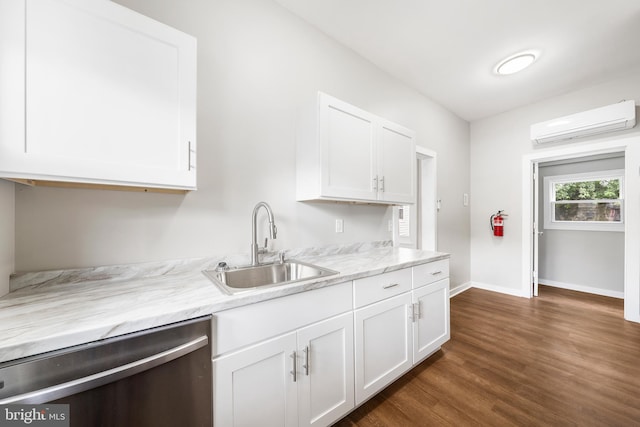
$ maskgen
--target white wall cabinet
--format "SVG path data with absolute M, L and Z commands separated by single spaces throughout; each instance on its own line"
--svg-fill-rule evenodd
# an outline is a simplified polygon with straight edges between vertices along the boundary
M 214 384 L 214 424 L 222 426 L 326 426 L 336 421 L 354 408 L 353 351 L 353 316 L 351 312 L 321 322 L 213 360 Z
M 311 114 L 312 118 L 301 127 L 314 130 L 298 138 L 297 157 L 297 200 L 325 200 L 354 201 L 395 204 L 410 204 L 415 202 L 415 179 L 416 169 L 415 132 L 365 111 L 319 91 L 316 111 Z
M 0 178 L 180 189 L 196 189 L 195 159 L 196 149 L 196 39 L 190 36 L 107 0 L 0 0 L 0 87 L 3 95 L 0 101 Z

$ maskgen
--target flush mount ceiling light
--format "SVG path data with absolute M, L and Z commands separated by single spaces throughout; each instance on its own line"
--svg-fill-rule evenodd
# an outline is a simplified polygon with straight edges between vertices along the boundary
M 516 73 L 523 70 L 531 65 L 536 60 L 538 55 L 537 52 L 528 51 L 526 52 L 522 52 L 515 55 L 509 57 L 500 62 L 495 68 L 495 72 L 500 75 L 508 75 Z

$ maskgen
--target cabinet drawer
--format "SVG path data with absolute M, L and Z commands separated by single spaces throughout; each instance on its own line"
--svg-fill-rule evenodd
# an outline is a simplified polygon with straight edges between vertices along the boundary
M 413 287 L 414 289 L 443 279 L 449 277 L 449 259 L 444 259 L 416 266 L 413 267 Z
M 358 308 L 402 293 L 411 290 L 411 269 L 408 268 L 361 279 L 354 280 L 354 307 Z

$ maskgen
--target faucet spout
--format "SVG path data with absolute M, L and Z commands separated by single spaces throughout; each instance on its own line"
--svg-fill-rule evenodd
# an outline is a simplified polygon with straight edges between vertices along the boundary
M 255 266 L 259 264 L 258 255 L 260 251 L 258 246 L 257 239 L 257 215 L 260 208 L 264 208 L 267 212 L 269 224 L 269 234 L 272 239 L 277 239 L 277 228 L 275 224 L 274 217 L 271 207 L 265 202 L 260 202 L 253 208 L 252 219 L 252 233 L 251 256 L 251 265 Z M 265 248 L 266 250 L 266 243 Z

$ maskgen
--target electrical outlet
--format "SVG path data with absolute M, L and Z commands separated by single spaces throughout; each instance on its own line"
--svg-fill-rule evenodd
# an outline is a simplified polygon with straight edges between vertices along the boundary
M 338 233 L 343 233 L 344 229 L 344 223 L 342 219 L 336 219 L 335 224 L 335 232 Z

